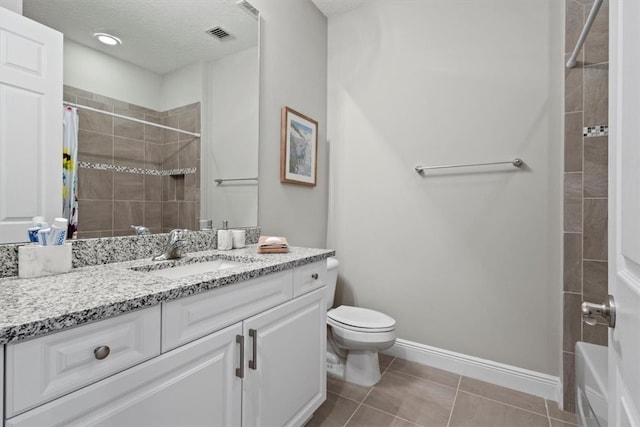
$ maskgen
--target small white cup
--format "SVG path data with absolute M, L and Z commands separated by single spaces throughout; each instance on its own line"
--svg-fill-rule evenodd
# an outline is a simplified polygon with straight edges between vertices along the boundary
M 233 238 L 232 234 L 230 230 L 218 230 L 217 235 L 217 250 L 228 250 L 232 249 L 233 245 Z
M 232 230 L 233 240 L 233 248 L 244 248 L 245 246 L 245 238 L 246 234 L 245 230 Z

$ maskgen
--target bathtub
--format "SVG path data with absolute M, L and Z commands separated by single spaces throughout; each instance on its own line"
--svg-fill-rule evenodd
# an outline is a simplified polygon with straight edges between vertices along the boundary
M 578 341 L 576 345 L 575 358 L 576 380 L 576 411 L 579 427 L 606 427 L 608 412 L 607 398 L 608 390 L 608 376 L 607 347 Z

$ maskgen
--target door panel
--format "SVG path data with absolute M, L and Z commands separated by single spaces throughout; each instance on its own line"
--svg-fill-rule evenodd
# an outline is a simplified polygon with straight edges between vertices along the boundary
M 42 215 L 50 221 L 62 214 L 62 132 L 63 38 L 61 33 L 8 10 L 0 7 L 0 243 L 23 241 L 28 240 L 26 230 L 30 226 L 32 217 Z
M 609 426 L 640 426 L 640 332 L 640 252 L 640 121 L 640 57 L 637 53 L 640 48 L 640 0 L 611 0 L 610 5 L 610 165 L 609 258 L 611 265 L 609 272 L 609 293 L 614 296 L 617 308 L 616 325 L 609 331 Z

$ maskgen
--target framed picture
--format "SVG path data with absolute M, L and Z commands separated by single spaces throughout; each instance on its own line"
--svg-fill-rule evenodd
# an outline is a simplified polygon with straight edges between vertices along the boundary
M 314 187 L 316 186 L 317 170 L 317 144 L 318 122 L 288 107 L 282 107 L 281 130 L 281 174 L 280 181 L 284 183 L 290 183 Z

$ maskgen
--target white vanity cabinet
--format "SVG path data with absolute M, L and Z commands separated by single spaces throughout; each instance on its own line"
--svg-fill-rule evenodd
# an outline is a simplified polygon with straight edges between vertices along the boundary
M 326 399 L 326 311 L 323 279 L 327 265 L 324 261 L 304 266 L 304 275 L 292 269 L 180 299 L 120 316 L 6 346 L 7 359 L 5 365 L 7 374 L 5 399 L 13 406 L 6 409 L 5 426 L 17 427 L 58 425 L 125 426 L 301 426 Z M 120 351 L 119 363 L 108 369 L 94 360 L 95 345 L 112 336 L 114 356 Z M 149 357 L 149 350 L 139 351 L 138 359 L 132 358 L 133 348 L 151 348 L 155 353 Z M 304 291 L 293 297 L 294 289 L 303 287 Z M 312 275 L 313 286 L 309 285 L 306 275 Z M 21 383 L 24 378 L 34 379 L 27 385 Z M 114 373 L 104 378 L 110 368 Z M 148 343 L 138 346 L 139 339 Z
M 199 337 L 225 326 L 234 321 L 242 320 L 241 356 L 243 368 L 236 373 L 243 378 L 242 393 L 242 426 L 300 426 L 307 420 L 326 398 L 326 308 L 324 298 L 324 278 L 326 274 L 326 262 L 322 261 L 244 282 L 234 286 L 166 303 L 163 312 L 163 350 L 177 347 L 190 339 Z M 293 299 L 294 293 L 301 296 Z

